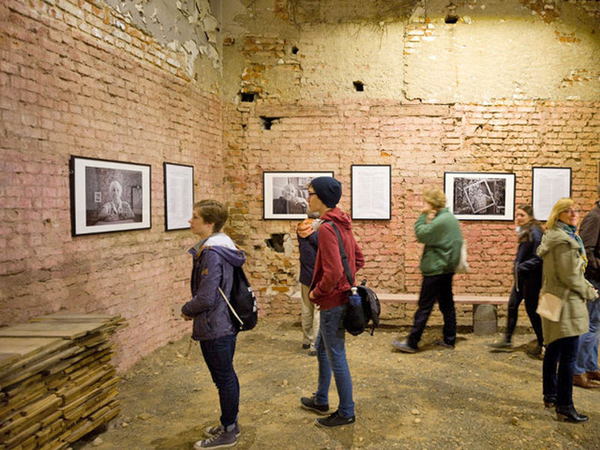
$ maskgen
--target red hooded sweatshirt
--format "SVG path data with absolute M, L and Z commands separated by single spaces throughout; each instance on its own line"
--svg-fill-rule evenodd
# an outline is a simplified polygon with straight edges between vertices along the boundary
M 323 223 L 319 229 L 319 244 L 311 287 L 314 297 L 313 302 L 319 306 L 321 310 L 328 310 L 346 303 L 348 299 L 348 292 L 351 287 L 345 274 L 340 254 L 338 240 L 335 232 L 330 224 Z M 336 207 L 324 214 L 320 219 L 334 222 L 339 230 L 350 268 L 353 281 L 357 271 L 364 266 L 364 257 L 354 238 L 352 231 L 350 217 Z

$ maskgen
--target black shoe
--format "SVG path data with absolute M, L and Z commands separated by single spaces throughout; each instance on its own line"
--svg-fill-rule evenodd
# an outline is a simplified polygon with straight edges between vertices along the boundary
M 315 403 L 315 397 L 313 396 L 309 398 L 305 397 L 301 397 L 301 404 L 302 408 L 313 411 L 319 414 L 324 415 L 329 412 L 329 404 L 320 405 Z
M 557 419 L 560 421 L 575 423 L 583 422 L 588 420 L 587 416 L 577 413 L 573 405 L 569 406 L 556 406 Z
M 444 341 L 444 340 L 440 340 L 435 342 L 435 345 L 450 349 L 454 349 L 455 347 L 455 345 L 454 344 L 450 344 Z
M 544 398 L 543 400 L 545 408 L 554 408 L 556 403 L 556 399 L 557 398 L 544 396 Z
M 328 417 L 316 419 L 316 425 L 321 427 L 328 428 L 332 428 L 337 427 L 354 424 L 355 422 L 355 416 L 349 417 L 344 417 L 339 414 L 337 410 L 329 416 Z

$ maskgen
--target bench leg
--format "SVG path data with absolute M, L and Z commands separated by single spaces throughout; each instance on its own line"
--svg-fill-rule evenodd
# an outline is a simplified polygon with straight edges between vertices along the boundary
M 497 306 L 493 305 L 483 304 L 479 305 L 475 304 L 473 307 L 473 330 L 475 335 L 491 335 L 497 333 Z

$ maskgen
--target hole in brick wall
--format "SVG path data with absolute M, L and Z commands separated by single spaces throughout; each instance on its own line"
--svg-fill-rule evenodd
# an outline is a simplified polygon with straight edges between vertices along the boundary
M 241 93 L 241 101 L 244 102 L 253 102 L 255 98 L 255 94 L 253 93 Z
M 445 23 L 452 24 L 454 24 L 458 22 L 459 18 L 457 15 L 453 14 L 448 14 L 445 19 Z
M 293 46 L 291 50 L 292 54 L 297 54 L 299 52 L 299 48 L 295 46 Z
M 281 119 L 278 117 L 272 117 L 260 116 L 260 118 L 262 122 L 263 129 L 268 130 L 270 130 L 274 121 L 277 121 Z
M 353 84 L 356 91 L 360 92 L 364 91 L 364 83 L 363 83 L 360 81 L 354 81 Z
M 285 235 L 284 233 L 273 233 L 275 234 L 271 234 L 271 238 L 265 240 L 266 243 L 268 247 L 279 253 L 284 253 L 284 248 L 283 244 Z

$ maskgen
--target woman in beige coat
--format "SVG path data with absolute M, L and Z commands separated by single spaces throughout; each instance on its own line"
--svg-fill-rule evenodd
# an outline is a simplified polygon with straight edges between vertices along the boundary
M 543 385 L 544 403 L 547 408 L 555 406 L 558 420 L 576 422 L 584 422 L 589 418 L 576 412 L 572 399 L 574 362 L 577 354 L 579 336 L 588 331 L 589 323 L 586 300 L 596 298 L 597 294 L 594 288 L 583 276 L 587 262 L 584 248 L 580 238 L 576 234 L 579 215 L 572 199 L 564 198 L 555 203 L 547 223 L 547 230 L 537 251 L 538 255 L 543 258 L 543 292 L 551 293 L 565 300 L 558 323 L 542 317 L 542 323 L 544 342 L 547 347 L 543 364 Z

